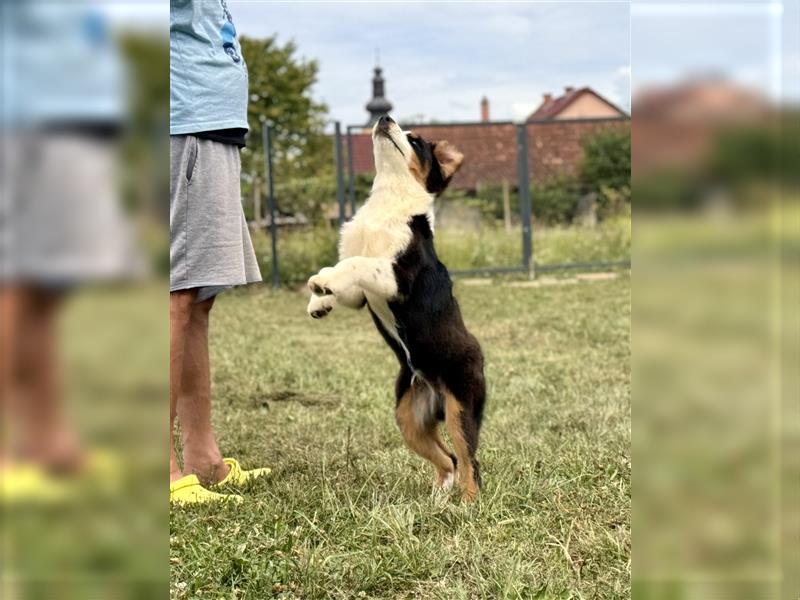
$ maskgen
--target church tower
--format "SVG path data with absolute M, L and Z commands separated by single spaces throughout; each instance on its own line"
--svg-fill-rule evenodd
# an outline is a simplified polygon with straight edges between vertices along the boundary
M 380 117 L 389 113 L 393 108 L 391 103 L 385 97 L 384 79 L 382 75 L 382 69 L 376 65 L 374 69 L 374 75 L 372 81 L 372 99 L 367 103 L 366 108 L 370 115 L 365 127 L 372 127 Z

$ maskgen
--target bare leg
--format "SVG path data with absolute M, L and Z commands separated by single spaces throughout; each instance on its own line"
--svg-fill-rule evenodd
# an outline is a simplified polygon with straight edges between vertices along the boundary
M 23 286 L 15 286 L 3 292 L 3 321 L 13 326 L 4 336 L 3 345 L 9 349 L 4 376 L 4 395 L 7 399 L 8 410 L 6 415 L 16 422 L 16 452 L 23 458 L 37 463 L 51 470 L 72 471 L 80 468 L 83 456 L 76 433 L 66 417 L 61 386 L 57 328 L 62 296 L 48 290 Z
M 177 402 L 177 414 L 181 424 L 184 465 L 183 474 L 196 474 L 205 485 L 217 483 L 227 475 L 229 468 L 223 461 L 211 424 L 210 373 L 208 339 L 209 316 L 214 300 L 210 299 L 201 303 L 192 303 L 190 307 L 190 316 L 186 332 L 179 394 Z
M 15 377 L 17 358 L 17 316 L 19 297 L 15 286 L 3 285 L 0 289 L 0 451 L 0 467 L 6 462 L 10 460 L 11 450 L 11 442 L 8 435 L 15 429 L 11 422 L 14 415 L 14 396 L 16 392 Z
M 170 432 L 169 436 L 170 454 L 170 482 L 175 481 L 185 476 L 177 461 L 174 444 L 174 427 L 177 410 L 178 401 L 181 391 L 181 380 L 183 371 L 184 353 L 192 306 L 196 297 L 196 290 L 184 290 L 170 293 Z

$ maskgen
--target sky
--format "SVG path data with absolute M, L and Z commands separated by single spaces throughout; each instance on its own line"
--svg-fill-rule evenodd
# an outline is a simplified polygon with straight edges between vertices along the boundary
M 279 43 L 295 40 L 300 56 L 319 60 L 320 71 L 314 95 L 328 104 L 330 118 L 346 124 L 362 124 L 368 116 L 364 106 L 371 97 L 371 80 L 377 52 L 386 82 L 386 95 L 394 105 L 393 116 L 403 120 L 475 121 L 480 119 L 480 99 L 485 95 L 489 98 L 492 120 L 522 120 L 540 104 L 544 93 L 562 94 L 564 86 L 589 86 L 626 110 L 630 108 L 630 10 L 627 2 L 571 3 L 365 3 L 258 2 L 251 0 L 227 0 L 239 34 L 255 37 L 277 36 Z
M 686 78 L 709 75 L 721 76 L 756 88 L 771 96 L 800 103 L 800 41 L 796 27 L 800 14 L 800 0 L 736 0 L 705 2 L 667 2 L 660 0 L 614 1 L 476 2 L 328 2 L 227 0 L 239 33 L 256 37 L 277 35 L 280 42 L 295 40 L 301 55 L 320 61 L 320 72 L 314 95 L 328 103 L 331 117 L 347 124 L 361 124 L 368 116 L 363 106 L 370 99 L 372 70 L 378 48 L 395 116 L 455 121 L 478 120 L 480 97 L 489 96 L 493 120 L 522 119 L 540 103 L 543 92 L 560 93 L 565 85 L 589 85 L 626 110 L 630 109 L 631 77 L 633 73 L 633 91 L 645 85 L 668 85 Z M 167 33 L 168 6 L 160 0 L 115 1 L 106 3 L 115 22 L 128 26 L 140 23 Z
M 706 76 L 723 77 L 751 87 L 776 100 L 794 94 L 793 86 L 785 85 L 799 74 L 796 47 L 797 38 L 798 0 L 786 0 L 786 2 L 769 1 L 751 2 L 696 2 L 690 5 L 665 2 L 637 2 L 632 5 L 632 69 L 635 74 L 634 93 L 639 86 L 665 84 L 682 79 Z

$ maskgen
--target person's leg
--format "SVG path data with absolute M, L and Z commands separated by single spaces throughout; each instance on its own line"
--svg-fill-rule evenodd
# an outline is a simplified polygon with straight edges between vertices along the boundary
M 176 481 L 184 476 L 176 457 L 174 442 L 174 429 L 177 412 L 178 399 L 181 394 L 185 344 L 193 306 L 197 290 L 183 290 L 170 293 L 170 432 L 169 438 L 170 450 L 170 482 Z
M 6 384 L 10 399 L 9 416 L 16 421 L 16 452 L 20 458 L 35 462 L 51 470 L 73 471 L 81 466 L 83 455 L 76 433 L 66 417 L 61 387 L 58 342 L 58 319 L 63 301 L 60 293 L 34 287 L 17 286 L 4 301 L 14 324 L 11 337 L 3 342 L 10 347 L 11 368 L 6 372 L 9 379 Z
M 213 298 L 202 302 L 192 304 L 189 322 L 186 332 L 181 379 L 180 394 L 178 398 L 177 411 L 181 426 L 184 465 L 183 474 L 196 474 L 201 482 L 207 485 L 219 482 L 227 475 L 229 468 L 223 461 L 211 424 L 210 370 L 208 340 L 209 314 L 214 302 Z
M 16 393 L 16 383 L 15 379 L 17 347 L 17 317 L 19 298 L 18 287 L 3 283 L 0 287 L 0 468 L 11 459 L 11 448 L 9 436 L 15 429 L 11 422 L 14 415 L 13 397 Z

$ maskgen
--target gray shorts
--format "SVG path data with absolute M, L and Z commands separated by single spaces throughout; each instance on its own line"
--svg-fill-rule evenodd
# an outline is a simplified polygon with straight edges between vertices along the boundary
M 210 298 L 230 287 L 261 281 L 261 276 L 241 204 L 240 187 L 241 162 L 238 147 L 188 135 L 175 135 L 170 137 L 171 170 L 170 177 L 170 291 L 199 288 L 198 301 Z
M 118 159 L 116 142 L 77 127 L 61 131 L 31 131 L 0 134 L 0 181 L 3 185 L 0 191 L 0 282 L 24 281 L 54 289 L 68 288 L 82 283 L 121 280 L 146 274 L 144 257 L 137 247 L 134 228 L 120 201 L 117 174 Z

